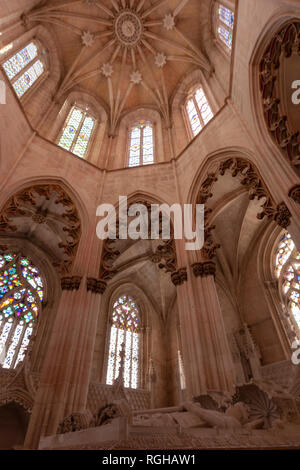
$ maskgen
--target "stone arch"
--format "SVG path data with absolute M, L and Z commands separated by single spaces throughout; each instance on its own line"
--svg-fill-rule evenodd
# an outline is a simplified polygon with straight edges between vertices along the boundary
M 262 33 L 254 48 L 249 65 L 250 87 L 250 95 L 252 110 L 257 131 L 262 138 L 268 142 L 273 143 L 272 147 L 277 149 L 277 153 L 288 161 L 295 172 L 299 174 L 300 162 L 300 141 L 298 129 L 293 130 L 282 95 L 282 87 L 279 82 L 282 67 L 281 60 L 283 54 L 287 58 L 297 53 L 296 46 L 300 36 L 300 8 L 295 6 L 292 11 L 286 7 L 282 7 L 277 10 Z M 298 10 L 298 18 L 294 15 Z
M 29 404 L 27 399 L 19 396 L 21 395 L 17 392 L 10 394 L 4 400 L 0 399 L 0 449 L 11 450 L 22 446 L 24 442 L 29 420 L 31 408 L 34 403 Z M 27 409 L 29 405 L 30 409 Z
M 114 162 L 114 167 L 118 167 L 123 168 L 128 166 L 129 135 L 132 126 L 142 119 L 151 122 L 153 126 L 154 136 L 154 161 L 155 163 L 164 161 L 163 125 L 161 115 L 158 110 L 153 107 L 147 106 L 133 108 L 127 111 L 122 114 L 118 127 L 116 142 L 114 148 L 114 153 L 115 157 L 110 160 Z
M 239 177 L 241 185 L 248 193 L 251 200 L 256 199 L 265 201 L 261 204 L 262 211 L 256 216 L 262 220 L 265 216 L 273 220 L 283 228 L 287 228 L 290 222 L 291 215 L 287 207 L 284 202 L 278 204 L 266 185 L 257 167 L 253 162 L 253 158 L 238 149 L 228 149 L 221 153 L 213 154 L 207 158 L 204 165 L 199 169 L 189 192 L 188 201 L 193 204 L 204 204 L 213 196 L 212 192 L 214 185 L 220 176 L 224 176 L 226 172 L 230 172 L 233 178 Z
M 63 71 L 62 61 L 60 55 L 55 39 L 55 35 L 50 25 L 47 26 L 39 24 L 30 28 L 20 36 L 11 40 L 13 48 L 6 53 L 8 58 L 35 38 L 47 52 L 46 60 L 47 62 L 47 69 L 45 74 L 26 93 L 21 100 L 27 116 L 33 127 L 36 127 L 40 122 L 43 115 L 50 105 L 52 98 L 55 94 L 59 84 Z M 5 56 L 0 59 L 5 59 Z
M 82 208 L 81 204 L 77 206 L 77 199 L 73 198 L 73 190 L 70 197 L 70 191 L 65 189 L 61 182 L 51 178 L 46 180 L 38 180 L 25 182 L 17 185 L 8 192 L 11 194 L 2 201 L 2 207 L 0 211 L 0 231 L 3 233 L 19 233 L 22 238 L 22 218 L 30 220 L 30 224 L 34 223 L 37 228 L 46 224 L 57 237 L 57 246 L 53 245 L 49 254 L 52 259 L 54 265 L 61 274 L 70 272 L 75 259 L 82 233 L 82 221 L 80 212 L 85 214 L 85 211 L 81 211 L 77 207 Z M 20 219 L 17 225 L 15 223 L 16 219 Z

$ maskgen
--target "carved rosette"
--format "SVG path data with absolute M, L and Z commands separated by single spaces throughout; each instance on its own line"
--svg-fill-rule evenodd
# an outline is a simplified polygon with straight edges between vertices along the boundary
M 177 286 L 182 285 L 186 280 L 187 282 L 187 269 L 185 268 L 180 268 L 179 270 L 172 273 L 171 275 L 171 279 L 174 285 Z
M 87 284 L 86 282 L 87 291 L 90 291 L 97 294 L 102 294 L 105 292 L 107 285 L 106 281 L 99 279 L 91 278 L 87 278 Z
M 286 25 L 278 32 L 269 45 L 260 63 L 260 88 L 263 105 L 266 124 L 270 134 L 277 145 L 286 156 L 294 167 L 299 169 L 300 159 L 299 132 L 291 133 L 287 117 L 288 116 L 282 115 L 280 108 L 280 100 L 278 96 L 278 83 L 282 62 L 282 58 L 288 58 L 295 54 L 300 55 L 299 43 L 300 39 L 300 21 L 294 21 Z
M 214 262 L 212 261 L 208 261 L 204 262 L 200 262 L 192 264 L 193 273 L 195 277 L 215 276 L 216 272 L 216 266 Z
M 300 204 L 300 185 L 297 185 L 290 189 L 289 194 L 288 194 L 290 198 L 294 200 L 297 204 Z
M 70 291 L 74 290 L 78 290 L 80 286 L 81 280 L 82 279 L 81 276 L 68 276 L 61 278 L 61 286 L 62 290 L 70 290 Z

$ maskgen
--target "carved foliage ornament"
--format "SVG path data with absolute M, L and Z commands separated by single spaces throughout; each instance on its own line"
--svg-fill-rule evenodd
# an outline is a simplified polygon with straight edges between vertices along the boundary
M 284 202 L 276 205 L 267 188 L 260 177 L 254 166 L 247 160 L 240 158 L 229 158 L 220 163 L 218 169 L 214 173 L 210 173 L 202 184 L 197 199 L 197 203 L 201 204 L 205 204 L 210 197 L 212 197 L 212 187 L 217 180 L 219 175 L 224 175 L 226 171 L 230 171 L 233 177 L 239 176 L 241 180 L 241 184 L 248 190 L 250 200 L 259 199 L 265 199 L 265 200 L 261 207 L 262 211 L 256 215 L 258 219 L 262 220 L 265 216 L 273 220 L 281 227 L 286 229 L 289 226 L 291 214 Z
M 10 198 L 0 212 L 0 232 L 16 232 L 18 229 L 14 223 L 14 219 L 21 217 L 31 218 L 34 224 L 47 224 L 51 230 L 54 224 L 59 230 L 62 241 L 58 243 L 58 247 L 62 249 L 63 255 L 63 259 L 56 259 L 53 264 L 61 274 L 68 273 L 70 269 L 78 247 L 81 233 L 81 224 L 78 212 L 72 200 L 59 185 L 48 184 L 36 185 L 22 190 Z M 60 204 L 64 207 L 64 211 L 59 215 L 48 209 L 51 202 L 54 202 L 55 206 Z M 43 197 L 45 202 L 39 202 Z
M 163 240 L 162 244 L 159 245 L 154 253 L 149 256 L 150 260 L 154 263 L 158 263 L 158 267 L 166 272 L 174 273 L 177 268 L 176 250 L 173 235 L 173 227 L 171 227 L 171 236 L 170 240 Z M 102 258 L 100 268 L 100 279 L 103 281 L 107 281 L 113 278 L 118 272 L 114 267 L 114 263 L 121 253 L 116 247 L 116 240 L 106 239 L 103 244 Z M 134 204 L 142 204 L 148 208 L 148 217 L 149 239 L 151 239 L 151 204 L 143 200 L 141 201 L 134 202 Z M 118 221 L 117 224 L 117 240 L 119 236 L 118 229 Z
M 273 139 L 284 153 L 294 167 L 299 169 L 300 165 L 300 155 L 299 132 L 290 133 L 287 117 L 281 114 L 280 105 L 280 100 L 277 95 L 278 91 L 277 81 L 278 82 L 282 57 L 288 58 L 295 54 L 300 55 L 300 22 L 294 22 L 286 25 L 278 32 L 269 45 L 260 63 L 260 87 L 263 104 L 265 120 L 269 131 Z

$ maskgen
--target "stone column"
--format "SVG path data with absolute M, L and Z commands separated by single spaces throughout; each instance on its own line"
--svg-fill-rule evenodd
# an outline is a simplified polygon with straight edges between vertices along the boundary
M 223 317 L 218 298 L 215 282 L 215 275 L 216 267 L 214 262 L 210 260 L 192 264 L 193 276 L 193 285 L 197 309 L 197 318 L 199 326 L 200 335 L 200 340 L 202 348 L 203 363 L 207 389 L 230 391 L 233 390 L 235 379 L 234 365 L 226 334 Z
M 25 448 L 37 448 L 41 436 L 56 434 L 58 426 L 62 419 L 74 411 L 81 412 L 85 410 L 87 398 L 92 358 L 93 353 L 97 320 L 100 309 L 101 295 L 106 287 L 104 282 L 89 278 L 84 280 L 78 276 L 71 276 L 62 278 L 62 294 L 47 352 L 42 370 L 40 383 L 37 393 L 25 441 Z
M 201 336 L 201 323 L 200 325 L 191 284 L 187 269 L 183 267 L 177 271 L 172 273 L 171 278 L 173 283 L 177 288 L 177 299 L 179 315 L 179 324 L 182 342 L 182 352 L 186 383 L 186 397 L 190 398 L 205 392 L 207 390 L 206 377 L 204 370 L 203 355 Z

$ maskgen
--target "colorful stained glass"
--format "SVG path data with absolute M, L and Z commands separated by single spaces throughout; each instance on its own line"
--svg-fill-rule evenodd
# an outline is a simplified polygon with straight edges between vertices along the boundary
M 7 75 L 10 80 L 12 79 L 26 67 L 32 60 L 36 58 L 38 53 L 38 48 L 33 42 L 18 52 L 9 59 L 2 65 Z
M 186 105 L 186 109 L 191 128 L 194 136 L 196 136 L 201 130 L 212 118 L 213 114 L 205 95 L 203 89 L 200 87 L 196 89 L 191 98 L 187 101 Z
M 153 127 L 151 123 L 146 123 L 145 121 L 141 120 L 135 127 L 131 129 L 130 137 L 129 158 L 129 165 L 130 167 L 142 165 L 151 164 L 154 162 L 154 144 Z
M 87 114 L 87 112 L 75 106 L 72 109 L 68 117 L 62 133 L 58 143 L 59 146 L 69 151 L 82 158 L 86 156 L 87 149 L 95 126 L 95 121 L 92 117 Z
M 285 233 L 279 243 L 276 254 L 275 261 L 275 273 L 279 281 L 282 299 L 288 310 L 293 316 L 300 333 L 300 254 L 297 250 L 290 234 Z
M 123 342 L 125 343 L 124 378 L 124 387 L 137 388 L 138 386 L 139 345 L 139 312 L 135 302 L 130 296 L 122 296 L 113 304 L 112 320 L 108 358 L 107 376 L 106 383 L 113 384 L 114 380 L 118 377 L 121 360 L 120 354 Z
M 234 14 L 231 10 L 220 4 L 218 8 L 218 15 L 219 19 L 217 27 L 217 29 L 219 37 L 224 44 L 230 49 L 232 48 L 232 36 L 234 24 Z
M 232 29 L 233 29 L 234 23 L 234 13 L 229 9 L 222 5 L 220 5 L 219 8 L 219 17 L 222 22 Z
M 30 88 L 43 73 L 44 71 L 44 67 L 43 63 L 39 60 L 37 60 L 34 64 L 23 73 L 13 84 L 16 93 L 19 98 L 23 96 L 26 91 Z
M 231 49 L 232 45 L 232 33 L 225 28 L 224 26 L 220 25 L 218 29 L 219 36 L 222 41 L 224 42 L 227 47 Z
M 39 313 L 44 295 L 44 291 L 43 282 L 38 270 L 29 259 L 17 254 L 5 254 L 0 256 L 0 364 L 5 368 L 14 368 L 18 363 L 22 361 L 25 355 L 33 325 Z

